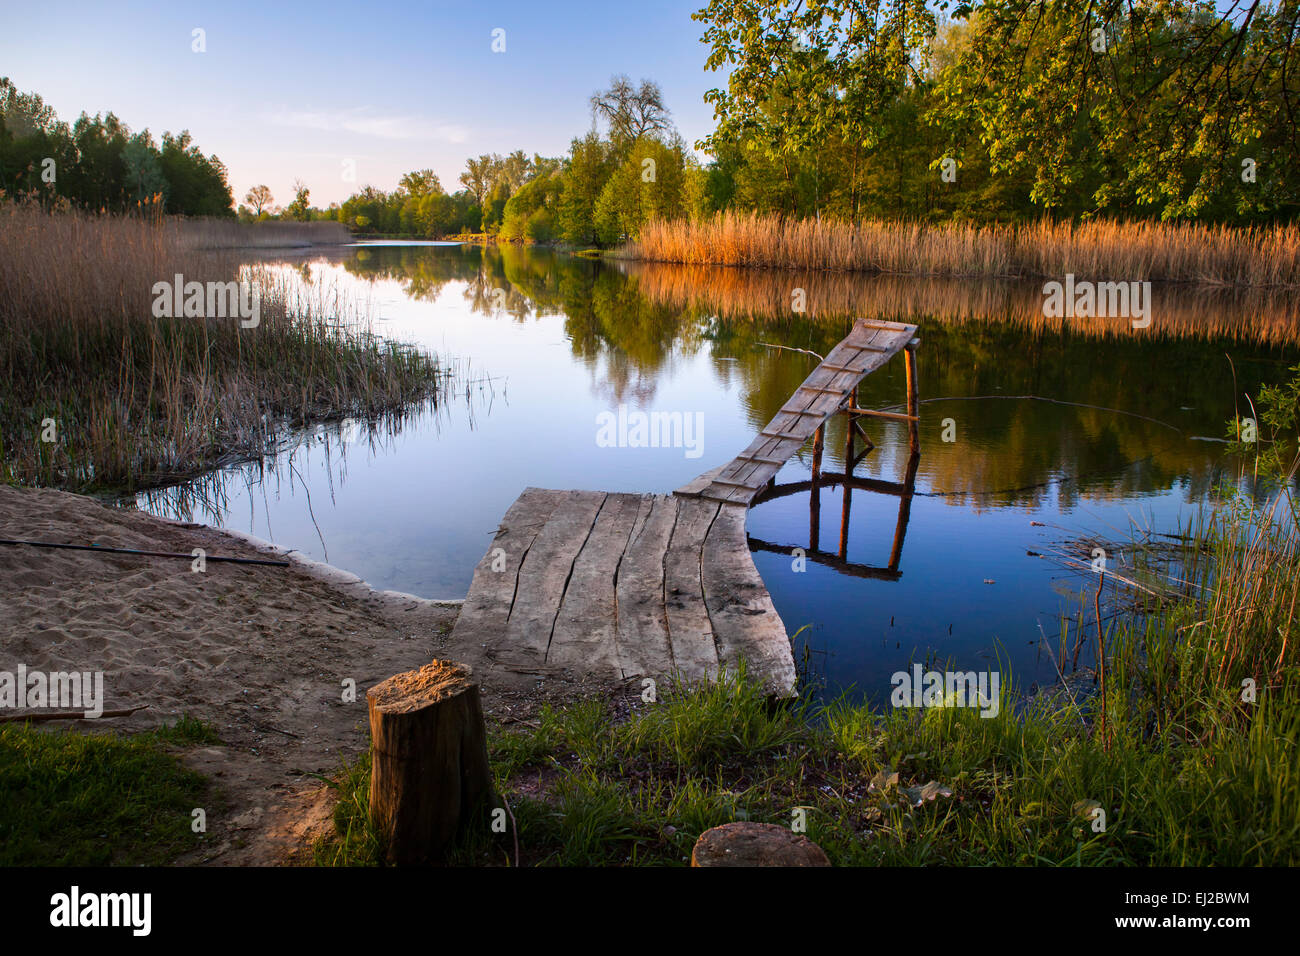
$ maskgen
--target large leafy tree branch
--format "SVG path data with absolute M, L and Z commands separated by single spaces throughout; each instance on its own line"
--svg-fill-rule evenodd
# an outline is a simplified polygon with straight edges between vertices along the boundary
M 868 149 L 878 142 L 884 114 L 908 85 L 921 81 L 929 41 L 935 33 L 934 12 L 921 0 L 741 0 L 714 0 L 693 17 L 707 25 L 701 41 L 710 46 L 707 69 L 728 72 L 727 86 L 709 91 L 704 98 L 713 105 L 718 129 L 696 147 L 709 150 L 747 137 L 768 144 L 769 151 L 796 154 L 823 147 L 834 137 Z
M 957 67 L 943 76 L 944 118 L 956 129 L 976 129 L 989 151 L 995 173 L 1032 172 L 1034 180 L 1032 199 L 1048 208 L 1058 207 L 1071 188 L 1092 176 L 1094 208 L 1153 207 L 1165 217 L 1197 217 L 1220 195 L 1237 195 L 1239 212 L 1275 211 L 1298 202 L 1285 167 L 1297 153 L 1295 43 L 1300 7 L 1296 0 L 1221 0 L 1219 5 L 1199 0 L 987 0 L 972 9 L 978 25 L 972 45 Z M 1257 189 L 1241 189 L 1242 162 L 1259 167 Z

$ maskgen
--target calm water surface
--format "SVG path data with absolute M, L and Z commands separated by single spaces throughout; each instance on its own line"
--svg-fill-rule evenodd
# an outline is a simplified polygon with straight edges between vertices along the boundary
M 739 453 L 816 364 L 816 358 L 767 344 L 826 352 L 849 330 L 853 315 L 882 315 L 920 325 L 921 452 L 910 500 L 872 488 L 822 488 L 816 517 L 806 487 L 761 503 L 748 516 L 754 560 L 790 633 L 803 629 L 796 650 L 825 692 L 884 699 L 891 674 L 915 661 L 948 661 L 965 670 L 1008 665 L 1022 688 L 1056 677 L 1042 634 L 1056 647 L 1062 616 L 1072 616 L 1091 580 L 1037 554 L 1086 553 L 1093 540 L 1127 540 L 1134 527 L 1167 531 L 1187 522 L 1235 470 L 1218 440 L 1233 412 L 1233 363 L 1238 394 L 1279 379 L 1295 356 L 1293 303 L 1157 296 L 1153 327 L 1139 334 L 1118 319 L 1054 326 L 1042 318 L 1035 286 L 838 277 L 824 278 L 595 262 L 546 251 L 384 243 L 352 247 L 282 267 L 367 300 L 379 332 L 432 350 L 459 366 L 458 392 L 391 429 L 335 428 L 304 436 L 278 457 L 137 499 L 147 511 L 243 530 L 354 572 L 374 586 L 436 598 L 462 598 L 505 510 L 527 486 L 665 493 Z M 703 427 L 699 458 L 682 448 L 609 448 L 597 446 L 597 416 L 619 408 L 698 414 Z M 909 459 L 906 427 L 870 420 L 864 424 L 876 447 L 855 470 L 857 476 L 905 483 Z M 858 400 L 867 407 L 893 407 L 904 399 L 901 359 L 865 379 Z M 843 473 L 844 423 L 829 426 L 823 470 Z M 809 480 L 811 446 L 781 470 L 779 486 Z M 807 314 L 788 311 L 793 287 L 805 288 Z

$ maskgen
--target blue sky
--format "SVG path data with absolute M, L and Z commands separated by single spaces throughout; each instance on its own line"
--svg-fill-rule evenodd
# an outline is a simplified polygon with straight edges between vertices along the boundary
M 723 77 L 703 70 L 707 49 L 699 40 L 703 26 L 689 17 L 704 0 L 656 0 L 652 2 L 441 2 L 259 3 L 233 2 L 112 3 L 84 2 L 32 3 L 11 6 L 0 42 L 0 71 L 21 89 L 37 91 L 69 123 L 81 113 L 113 112 L 134 130 L 190 131 L 201 148 L 225 161 L 237 202 L 255 183 L 267 183 L 279 204 L 289 201 L 296 176 L 308 183 L 315 206 L 339 201 L 366 183 L 391 190 L 403 172 L 429 166 L 452 192 L 467 156 L 518 149 L 550 155 L 564 154 L 572 137 L 591 127 L 587 98 L 616 72 L 658 81 L 678 127 L 691 144 L 712 129 L 712 110 L 701 97 Z M 505 29 L 505 53 L 492 53 L 492 30 Z M 191 51 L 195 27 L 206 31 L 206 53 Z M 344 180 L 344 160 L 355 161 L 356 182 Z

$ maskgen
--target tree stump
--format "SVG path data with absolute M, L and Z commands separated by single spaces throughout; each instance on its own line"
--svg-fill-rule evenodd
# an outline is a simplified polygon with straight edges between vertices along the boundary
M 372 760 L 370 811 L 391 864 L 435 863 L 460 826 L 493 792 L 486 748 L 486 734 L 478 687 L 471 679 L 470 667 L 448 661 L 436 661 L 422 668 L 393 676 L 367 691 Z
M 715 827 L 702 834 L 694 847 L 691 860 L 691 867 L 825 867 L 831 865 L 823 850 L 805 836 L 791 832 L 788 828 L 771 824 L 747 822 L 736 822 Z

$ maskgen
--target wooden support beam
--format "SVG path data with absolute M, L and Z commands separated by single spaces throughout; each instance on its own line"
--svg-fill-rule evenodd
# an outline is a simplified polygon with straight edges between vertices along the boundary
M 907 409 L 909 421 L 909 436 L 910 450 L 914 455 L 919 453 L 919 397 L 917 377 L 916 346 L 911 341 L 905 348 L 907 399 Z
M 839 555 L 842 560 L 847 560 L 851 499 L 851 486 L 846 482 L 843 491 L 842 513 L 839 543 Z M 853 459 L 854 438 L 852 429 L 846 429 L 846 448 L 845 452 L 846 476 L 851 477 L 851 469 L 849 464 Z
M 814 485 L 820 475 L 825 436 L 825 422 L 817 430 L 814 436 L 812 472 Z
M 810 490 L 810 547 L 815 550 L 819 547 L 820 533 L 820 478 L 825 436 L 825 422 L 817 430 L 814 437 L 812 474 Z
M 918 417 L 914 415 L 882 411 L 871 409 L 864 409 L 851 406 L 845 409 L 846 413 L 852 416 L 862 416 L 879 418 L 899 421 L 914 422 L 919 421 Z

